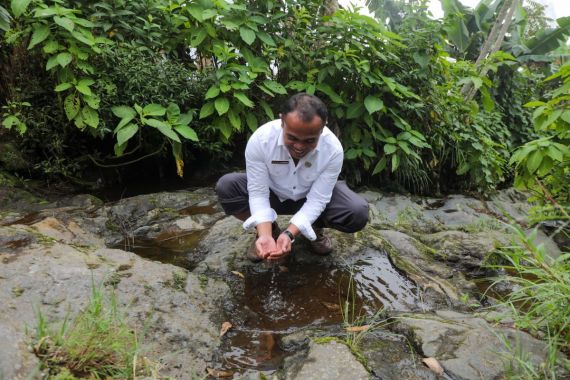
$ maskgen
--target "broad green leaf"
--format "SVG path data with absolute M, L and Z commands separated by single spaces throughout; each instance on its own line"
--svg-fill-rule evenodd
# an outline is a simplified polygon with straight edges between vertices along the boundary
M 51 54 L 55 52 L 59 49 L 59 45 L 57 41 L 52 39 L 53 40 L 48 41 L 43 47 L 43 52 L 47 54 Z
M 79 79 L 78 85 L 82 86 L 86 86 L 88 87 L 94 84 L 96 82 L 92 79 L 88 78 L 84 78 L 80 80 Z
M 10 129 L 12 128 L 12 126 L 16 125 L 21 122 L 20 121 L 17 117 L 13 115 L 10 115 L 3 119 L 2 124 L 5 128 Z
M 307 85 L 307 83 L 306 82 L 298 81 L 291 81 L 285 86 L 287 87 L 298 91 L 302 91 L 306 89 Z
M 256 116 L 252 113 L 246 113 L 246 122 L 248 126 L 249 129 L 253 132 L 257 129 L 258 125 L 258 122 Z
M 287 95 L 287 91 L 284 86 L 283 87 L 280 83 L 270 80 L 265 80 L 264 82 L 263 80 L 264 87 L 265 86 L 271 91 L 278 94 Z
M 121 120 L 114 130 L 114 134 L 115 134 L 125 126 L 131 122 L 133 120 L 134 116 L 134 115 L 132 116 L 128 116 L 122 119 Z
M 240 27 L 239 32 L 240 30 L 240 35 L 241 39 L 249 45 L 250 45 L 255 41 L 256 35 L 254 31 L 249 28 L 245 27 Z
M 176 124 L 180 116 L 180 109 L 178 105 L 174 103 L 169 103 L 168 108 L 167 106 L 166 112 L 167 120 L 168 120 L 170 124 Z
M 533 174 L 539 167 L 543 159 L 543 155 L 541 151 L 537 150 L 530 155 L 530 156 L 526 164 L 527 164 L 527 169 L 529 173 L 529 174 Z
M 114 151 L 116 156 L 118 157 L 122 156 L 123 153 L 127 146 L 127 144 L 121 144 L 123 145 L 115 144 L 114 147 Z
M 208 8 L 210 9 L 206 9 L 202 12 L 202 16 L 203 20 L 206 20 L 215 16 L 218 14 L 217 10 L 212 8 Z
M 170 139 L 180 143 L 180 139 L 177 134 L 173 131 L 172 127 L 166 124 L 161 124 L 163 125 L 159 125 L 156 127 L 162 134 Z
M 31 0 L 12 0 L 11 3 L 11 7 L 13 15 L 17 18 L 25 12 Z
M 235 129 L 239 131 L 241 128 L 241 120 L 240 116 L 233 111 L 234 110 L 229 110 L 228 115 L 228 117 L 230 121 L 230 123 L 234 128 Z
M 86 96 L 87 95 L 83 96 L 83 101 L 92 108 L 96 110 L 100 109 L 99 108 L 101 99 L 97 96 L 96 95 Z
M 84 123 L 93 128 L 97 128 L 99 124 L 99 115 L 97 111 L 88 106 L 84 106 L 81 112 L 83 117 Z
M 54 16 L 53 19 L 54 22 L 63 28 L 71 32 L 73 31 L 75 26 L 74 22 L 70 19 L 65 17 Z
M 552 145 L 548 147 L 547 152 L 548 156 L 549 156 L 554 160 L 561 162 L 564 160 L 564 154 L 553 145 Z
M 245 94 L 240 92 L 237 92 L 232 95 L 236 98 L 242 103 L 248 107 L 250 107 L 250 108 L 254 106 L 254 104 Z
M 80 110 L 80 99 L 74 94 L 70 94 L 65 98 L 64 103 L 64 109 L 67 119 L 70 120 L 74 119 L 76 117 Z
M 215 109 L 214 106 L 214 102 L 208 102 L 203 105 L 200 111 L 199 118 L 202 119 L 203 119 L 209 116 L 214 113 Z
M 115 106 L 111 108 L 114 115 L 122 119 L 131 117 L 131 119 L 135 117 L 137 113 L 134 109 L 128 106 Z
M 182 136 L 187 139 L 194 141 L 199 141 L 199 139 L 195 131 L 191 128 L 185 125 L 176 125 L 178 126 L 174 126 L 174 130 Z
M 137 133 L 139 129 L 138 125 L 134 124 L 129 124 L 117 132 L 117 144 L 120 146 L 127 142 L 130 139 Z
M 90 87 L 84 84 L 78 83 L 75 87 L 79 92 L 85 95 L 90 96 L 92 95 L 92 91 L 91 91 Z
M 386 157 L 382 157 L 375 166 L 372 174 L 373 176 L 381 172 L 385 169 L 387 162 Z
M 92 28 L 96 26 L 94 23 L 88 20 L 76 17 L 75 16 L 74 21 L 75 23 L 82 26 L 86 28 Z
M 89 46 L 91 46 L 95 45 L 95 38 L 91 35 L 86 35 L 82 33 L 78 32 L 74 30 L 74 31 L 71 32 L 72 36 L 77 40 Z
M 55 87 L 55 91 L 58 92 L 64 91 L 74 86 L 72 85 L 74 84 L 67 82 L 66 83 L 62 83 L 58 85 Z
M 203 21 L 203 19 L 202 15 L 204 11 L 204 10 L 201 6 L 196 4 L 197 3 L 193 3 L 193 4 L 186 6 L 186 10 L 197 20 L 201 22 Z
M 224 114 L 229 110 L 230 104 L 229 100 L 227 98 L 223 97 L 217 97 L 214 104 L 216 110 L 220 116 Z
M 219 87 L 215 86 L 211 86 L 206 93 L 205 98 L 206 100 L 209 99 L 217 97 L 219 95 L 220 91 Z
M 188 125 L 193 119 L 193 114 L 192 112 L 188 112 L 180 115 L 176 124 L 179 125 Z
M 369 114 L 373 114 L 373 113 L 381 110 L 384 108 L 384 104 L 382 100 L 375 96 L 369 95 L 364 99 L 364 104 Z
M 270 46 L 275 47 L 276 45 L 272 37 L 268 34 L 264 32 L 258 32 L 257 35 L 258 38 L 266 44 Z
M 263 99 L 260 103 L 266 114 L 270 120 L 274 120 L 275 118 L 273 111 L 268 103 L 264 100 Z
M 226 140 L 228 140 L 231 136 L 233 131 L 231 127 L 227 124 L 225 123 L 221 123 L 216 126 L 220 131 Z
M 456 174 L 459 175 L 463 175 L 467 173 L 470 169 L 470 165 L 466 162 L 463 162 L 458 168 L 456 171 Z
M 53 7 L 45 8 L 38 8 L 40 7 L 36 8 L 34 13 L 34 17 L 39 18 L 43 18 L 52 16 L 58 14 L 58 9 L 57 9 Z
M 351 104 L 347 107 L 346 116 L 347 119 L 354 119 L 360 117 L 364 111 L 364 107 L 362 103 L 360 102 L 356 102 Z
M 527 107 L 530 108 L 535 107 L 542 106 L 546 105 L 546 103 L 541 101 L 532 101 L 523 105 L 523 107 Z
M 152 103 L 145 106 L 142 111 L 144 116 L 161 116 L 165 115 L 166 111 L 166 108 L 158 104 Z
M 204 41 L 208 34 L 207 31 L 203 28 L 198 28 L 200 29 L 193 30 L 191 33 L 190 42 L 190 46 L 195 47 L 197 47 Z
M 59 53 L 56 57 L 56 60 L 58 64 L 62 67 L 66 67 L 72 60 L 72 56 L 70 53 L 64 52 L 63 53 Z
M 324 83 L 321 83 L 317 85 L 317 89 L 325 94 L 334 102 L 338 104 L 344 104 L 344 102 L 342 98 L 333 90 L 333 88 L 328 85 Z
M 398 146 L 408 155 L 412 154 L 412 153 L 409 146 L 407 142 L 403 141 L 398 141 Z
M 144 124 L 155 128 L 164 127 L 170 127 L 170 125 L 164 121 L 156 119 L 150 118 L 143 120 Z
M 393 154 L 397 149 L 396 145 L 389 144 L 385 144 L 383 150 L 384 148 L 384 152 L 388 155 Z
M 396 171 L 399 166 L 400 162 L 400 158 L 398 155 L 394 155 L 392 156 L 391 165 L 391 171 L 394 172 Z
M 42 24 L 36 24 L 28 47 L 28 50 L 32 49 L 32 48 L 46 39 L 50 34 L 50 30 L 48 25 Z
M 356 157 L 360 155 L 360 151 L 352 148 L 349 148 L 345 153 L 345 157 L 347 160 L 351 160 L 356 158 Z

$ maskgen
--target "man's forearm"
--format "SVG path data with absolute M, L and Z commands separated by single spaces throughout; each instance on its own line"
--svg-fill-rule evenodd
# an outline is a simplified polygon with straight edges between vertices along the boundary
M 256 229 L 257 231 L 258 237 L 265 236 L 272 236 L 272 222 L 264 222 L 256 225 Z

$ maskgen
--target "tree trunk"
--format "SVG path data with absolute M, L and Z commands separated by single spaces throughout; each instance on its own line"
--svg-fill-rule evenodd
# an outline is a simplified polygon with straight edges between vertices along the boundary
M 519 0 L 506 0 L 503 4 L 488 36 L 475 63 L 477 69 L 479 70 L 483 61 L 495 52 L 499 50 L 513 18 L 514 13 L 519 5 Z M 471 100 L 476 94 L 478 90 L 473 87 L 472 83 L 467 83 L 462 88 L 461 93 L 467 101 Z M 487 75 L 488 69 L 484 68 L 479 71 L 479 76 L 481 77 Z

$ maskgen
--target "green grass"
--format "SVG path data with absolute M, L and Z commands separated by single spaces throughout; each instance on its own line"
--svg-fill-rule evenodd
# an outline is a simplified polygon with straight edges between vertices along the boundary
M 560 379 L 560 371 L 570 371 L 570 363 L 567 358 L 570 350 L 570 253 L 565 253 L 555 259 L 551 258 L 545 250 L 544 246 L 535 244 L 536 230 L 528 235 L 520 226 L 512 226 L 517 240 L 513 245 L 499 249 L 497 254 L 501 264 L 492 264 L 492 268 L 504 270 L 508 275 L 496 279 L 491 287 L 501 282 L 506 281 L 513 285 L 513 290 L 499 306 L 507 306 L 517 328 L 525 330 L 538 337 L 545 340 L 548 346 L 548 353 L 546 362 L 538 368 L 534 367 L 517 353 L 513 353 L 514 359 L 519 362 L 516 371 L 508 369 L 509 378 L 514 379 L 522 378 L 529 379 Z
M 33 345 L 35 354 L 39 357 L 52 378 L 66 379 L 83 378 L 106 379 L 106 378 L 121 379 L 134 378 L 135 375 L 148 375 L 153 371 L 147 358 L 138 358 L 139 348 L 139 336 L 126 324 L 124 316 L 118 307 L 114 294 L 105 294 L 101 288 L 93 286 L 89 303 L 74 319 L 66 318 L 57 329 L 48 324 L 42 311 L 36 310 L 36 325 Z
M 351 351 L 362 363 L 366 365 L 366 361 L 361 352 L 360 347 L 363 340 L 366 336 L 376 329 L 386 324 L 387 320 L 384 318 L 384 310 L 380 309 L 373 315 L 367 315 L 362 308 L 358 306 L 357 294 L 353 268 L 349 267 L 349 277 L 347 283 L 346 299 L 340 299 L 340 306 L 343 322 L 343 326 L 347 331 L 344 342 L 351 350 Z M 339 295 L 343 293 L 339 291 Z

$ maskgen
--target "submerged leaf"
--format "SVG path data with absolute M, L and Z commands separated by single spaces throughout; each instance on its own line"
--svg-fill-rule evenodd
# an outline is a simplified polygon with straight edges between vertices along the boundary
M 226 334 L 228 330 L 232 328 L 233 325 L 229 322 L 225 321 L 227 322 L 222 323 L 222 324 L 220 332 L 220 337 Z
M 368 325 L 364 325 L 362 326 L 350 326 L 346 328 L 346 331 L 349 332 L 360 332 L 368 330 L 371 327 Z
M 210 368 L 206 368 L 208 375 L 216 378 L 225 377 L 229 377 L 233 376 L 233 371 L 226 370 L 222 370 Z
M 231 271 L 231 273 L 237 276 L 242 278 L 243 280 L 245 277 L 241 272 L 237 271 Z
M 431 357 L 427 358 L 422 359 L 422 362 L 431 370 L 438 375 L 443 375 L 444 371 L 443 367 L 440 364 L 435 358 Z

